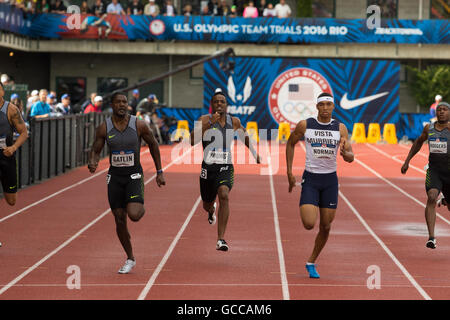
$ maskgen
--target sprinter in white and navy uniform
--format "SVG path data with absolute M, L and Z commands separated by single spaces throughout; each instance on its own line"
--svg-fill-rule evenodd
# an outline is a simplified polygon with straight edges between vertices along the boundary
M 320 226 L 313 251 L 306 264 L 306 268 L 311 278 L 319 278 L 315 265 L 316 260 L 327 241 L 332 222 L 334 218 L 338 201 L 338 180 L 336 172 L 336 159 L 339 149 L 341 155 L 345 161 L 352 162 L 354 157 L 351 145 L 348 140 L 348 132 L 345 125 L 332 118 L 332 112 L 334 108 L 334 100 L 330 93 L 322 93 L 317 100 L 317 106 L 318 114 L 317 118 L 310 118 L 299 122 L 288 140 L 286 148 L 287 171 L 290 193 L 296 184 L 296 180 L 292 170 L 295 146 L 303 137 L 305 141 L 306 153 L 305 170 L 302 175 L 300 205 L 300 213 L 304 227 L 309 230 L 314 227 L 319 212 L 320 214 Z
M 422 133 L 413 144 L 405 161 L 401 169 L 402 174 L 406 173 L 409 167 L 409 163 L 416 153 L 419 152 L 424 142 L 428 140 L 429 152 L 429 167 L 426 174 L 425 187 L 427 194 L 427 203 L 425 209 L 425 215 L 429 236 L 425 246 L 432 249 L 436 249 L 436 241 L 434 232 L 436 216 L 436 206 L 440 192 L 444 195 L 442 201 L 450 211 L 450 121 L 450 105 L 445 102 L 440 102 L 436 108 L 436 113 L 437 121 L 425 126 Z
M 127 227 L 127 218 L 135 222 L 139 221 L 145 213 L 144 205 L 144 191 L 143 172 L 140 161 L 140 144 L 141 138 L 147 143 L 157 171 L 156 182 L 158 186 L 165 185 L 161 164 L 159 146 L 148 125 L 143 121 L 129 115 L 126 95 L 122 93 L 114 93 L 111 99 L 113 114 L 96 129 L 96 133 L 89 159 L 88 167 L 91 173 L 96 172 L 101 152 L 106 141 L 109 147 L 110 155 L 110 166 L 107 178 L 109 203 L 115 219 L 117 235 L 127 256 L 126 262 L 118 272 L 122 274 L 129 273 L 136 263 L 130 239 L 130 234 Z

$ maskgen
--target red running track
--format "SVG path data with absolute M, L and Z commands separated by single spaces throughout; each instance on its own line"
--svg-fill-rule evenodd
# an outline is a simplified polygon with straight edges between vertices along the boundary
M 400 175 L 400 167 L 409 150 L 409 146 L 355 144 L 356 161 L 350 164 L 338 160 L 340 188 L 339 205 L 328 242 L 317 262 L 321 279 L 309 279 L 304 265 L 311 252 L 318 227 L 308 231 L 302 227 L 298 207 L 300 187 L 288 194 L 284 146 L 272 147 L 269 167 L 267 149 L 259 150 L 265 162 L 235 165 L 235 184 L 230 194 L 230 218 L 225 238 L 231 247 L 228 252 L 215 251 L 217 228 L 209 225 L 199 199 L 199 164 L 188 164 L 201 151 L 199 147 L 187 151 L 181 158 L 184 163 L 174 163 L 174 147 L 160 146 L 167 185 L 160 190 L 154 180 L 154 166 L 148 151 L 141 157 L 146 181 L 145 196 L 146 215 L 137 223 L 128 222 L 137 265 L 129 275 L 118 275 L 117 271 L 126 259 L 115 233 L 114 219 L 109 211 L 106 193 L 106 160 L 102 161 L 95 177 L 84 167 L 19 191 L 17 207 L 12 208 L 0 201 L 0 241 L 5 244 L 0 250 L 0 299 L 76 299 L 229 300 L 380 299 L 448 299 L 450 295 L 450 275 L 447 271 L 450 260 L 450 214 L 446 208 L 439 208 L 436 229 L 438 248 L 433 251 L 425 247 L 427 235 L 424 213 L 425 196 L 423 168 L 427 161 L 425 149 L 412 160 L 412 166 L 406 175 Z M 67 272 L 70 265 L 80 268 L 81 289 L 69 289 L 67 283 L 72 274 Z M 303 169 L 305 153 L 301 145 L 296 148 L 294 170 L 299 180 Z M 380 271 L 380 289 L 368 289 L 368 280 L 374 267 Z

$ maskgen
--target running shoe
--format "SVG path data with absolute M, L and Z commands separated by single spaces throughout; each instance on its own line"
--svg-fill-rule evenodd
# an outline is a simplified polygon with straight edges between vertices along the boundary
M 2 244 L 0 241 L 0 246 L 1 248 Z
M 118 273 L 122 274 L 126 274 L 130 272 L 132 268 L 136 265 L 136 262 L 134 260 L 128 259 L 127 259 L 125 263 L 118 272 Z
M 214 204 L 214 212 L 210 213 L 209 211 L 208 216 L 208 221 L 210 225 L 214 225 L 216 222 L 216 217 L 215 213 L 217 205 L 216 204 L 215 202 Z
M 221 239 L 220 239 L 217 241 L 216 250 L 225 251 L 227 251 L 229 249 L 228 245 L 225 240 Z
M 437 248 L 436 247 L 436 240 L 435 238 L 431 238 L 427 241 L 426 246 L 427 247 L 433 249 Z
M 315 265 L 316 264 L 306 264 L 305 266 L 309 274 L 309 277 L 312 278 L 320 278 L 320 276 L 317 272 Z

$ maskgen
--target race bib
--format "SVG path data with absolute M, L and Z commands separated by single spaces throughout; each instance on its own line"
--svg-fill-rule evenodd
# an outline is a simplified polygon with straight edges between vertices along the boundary
M 208 164 L 225 164 L 229 163 L 229 152 L 215 151 L 209 151 L 206 158 L 205 162 Z
M 5 149 L 7 147 L 6 144 L 6 137 L 4 138 L 0 138 L 0 149 Z
M 311 143 L 312 152 L 315 158 L 330 159 L 332 159 L 336 157 L 336 145 L 331 144 Z
M 445 154 L 447 153 L 447 139 L 445 138 L 430 138 L 429 143 L 429 149 L 430 153 L 434 153 Z
M 134 166 L 134 152 L 132 151 L 113 151 L 111 157 L 111 165 L 115 167 L 129 167 Z

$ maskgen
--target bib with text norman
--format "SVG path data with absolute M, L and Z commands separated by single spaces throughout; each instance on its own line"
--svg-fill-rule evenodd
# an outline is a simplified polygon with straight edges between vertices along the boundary
M 309 118 L 307 121 L 307 126 L 305 134 L 306 157 L 305 168 L 308 171 L 314 173 L 331 173 L 336 171 L 336 158 L 339 146 L 340 139 L 339 122 L 335 120 L 332 120 L 328 123 L 320 123 L 314 118 Z
M 134 166 L 134 153 L 131 149 L 127 151 L 112 151 L 111 158 L 111 165 L 115 167 L 130 167 Z

